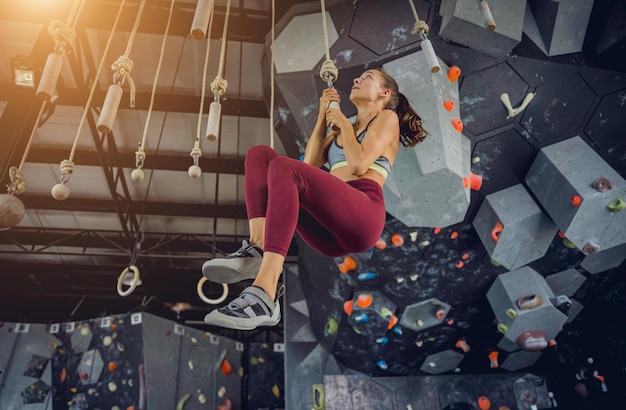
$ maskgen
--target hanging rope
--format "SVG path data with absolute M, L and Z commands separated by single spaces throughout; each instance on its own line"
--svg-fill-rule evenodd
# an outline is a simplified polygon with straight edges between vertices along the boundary
M 275 62 L 274 58 L 275 44 L 275 0 L 272 0 L 272 11 L 271 44 L 270 75 L 270 116 L 269 120 L 270 128 L 270 147 L 274 149 L 274 121 L 273 117 L 275 101 L 275 93 L 274 89 L 275 85 L 275 77 L 274 70 Z
M 143 133 L 142 139 L 139 145 L 138 149 L 135 153 L 136 159 L 136 169 L 142 169 L 146 155 L 144 149 L 146 141 L 149 125 L 154 104 L 158 79 L 162 65 L 167 37 L 168 36 L 173 13 L 175 2 L 177 0 L 171 0 L 168 18 L 163 38 L 161 46 L 159 60 L 157 66 L 152 88 L 150 101 Z
M 73 173 L 73 168 L 74 164 L 73 159 L 76 151 L 79 138 L 86 119 L 87 114 L 94 96 L 96 88 L 98 88 L 98 79 L 104 63 L 107 54 L 109 49 L 123 9 L 125 4 L 126 0 L 121 0 L 120 6 L 104 50 L 102 58 L 97 68 L 94 79 L 93 84 L 80 121 L 73 145 L 71 149 L 69 159 L 62 161 L 60 166 L 62 174 L 61 177 L 61 183 L 64 184 L 69 180 L 69 176 Z
M 38 115 L 36 119 L 20 163 L 18 167 L 12 166 L 9 171 L 10 184 L 7 184 L 8 194 L 15 195 L 23 193 L 26 189 L 26 185 L 23 176 L 22 169 L 28 154 L 37 128 L 45 111 L 46 102 L 44 101 L 41 105 Z
M 111 69 L 114 70 L 113 83 L 122 86 L 126 80 L 128 80 L 130 91 L 130 107 L 135 108 L 135 101 L 136 93 L 135 84 L 131 76 L 134 63 L 129 57 L 137 30 L 142 16 L 145 4 L 145 0 L 141 0 L 138 12 L 132 29 L 130 35 L 128 43 L 124 54 L 119 57 L 111 66 Z
M 328 32 L 326 16 L 325 0 L 321 0 L 321 11 L 322 17 L 323 29 L 325 48 L 326 59 L 322 65 L 320 71 L 320 76 L 322 80 L 326 82 L 329 88 L 332 87 L 334 81 L 336 81 L 338 77 L 338 70 L 335 65 L 333 60 L 330 58 L 330 54 Z
M 429 31 L 429 25 L 424 21 L 420 20 L 414 4 L 412 0 L 408 0 L 413 13 L 415 20 L 415 22 L 412 30 L 412 34 L 419 34 L 422 39 L 425 39 Z
M 75 27 L 85 2 L 85 0 L 74 0 L 71 11 L 65 24 L 59 20 L 53 20 L 49 23 L 48 30 L 55 44 L 55 53 L 62 55 L 69 53 L 73 50 L 76 34 Z
M 202 119 L 206 86 L 206 74 L 207 74 L 211 40 L 210 35 L 212 28 L 214 12 L 214 0 L 210 0 L 210 16 L 208 26 L 207 44 L 206 48 L 205 59 L 203 68 L 202 85 L 200 104 L 200 106 L 197 124 L 197 131 L 193 149 L 190 153 L 190 155 L 193 159 L 194 163 L 191 167 L 198 167 L 199 159 L 202 154 L 200 147 L 200 137 L 202 125 Z
M 227 4 L 225 18 L 222 37 L 222 44 L 220 53 L 220 57 L 217 76 L 211 84 L 211 89 L 215 97 L 216 102 L 218 100 L 218 96 L 221 97 L 225 94 L 228 84 L 226 80 L 222 78 L 224 67 L 225 54 L 227 42 L 227 31 L 231 4 L 231 0 L 227 0 Z

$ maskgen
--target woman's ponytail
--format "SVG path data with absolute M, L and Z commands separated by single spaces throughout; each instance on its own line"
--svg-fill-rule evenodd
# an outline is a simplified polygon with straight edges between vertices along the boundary
M 395 109 L 399 119 L 400 125 L 400 140 L 403 145 L 408 147 L 412 147 L 423 141 L 428 134 L 422 126 L 422 121 L 420 116 L 414 111 L 406 97 L 402 93 L 398 93 L 398 103 Z

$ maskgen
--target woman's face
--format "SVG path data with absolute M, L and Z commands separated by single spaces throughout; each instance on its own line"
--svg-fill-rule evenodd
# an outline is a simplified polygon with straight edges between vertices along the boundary
M 350 100 L 355 102 L 355 99 L 362 100 L 377 100 L 381 95 L 384 90 L 382 87 L 380 74 L 375 70 L 367 70 L 360 76 L 354 79 L 350 95 Z

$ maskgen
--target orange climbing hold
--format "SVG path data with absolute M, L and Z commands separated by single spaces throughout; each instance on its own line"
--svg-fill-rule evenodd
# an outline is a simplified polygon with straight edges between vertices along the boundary
M 479 397 L 477 402 L 478 406 L 481 410 L 487 410 L 491 409 L 491 403 L 488 397 L 486 396 L 483 396 Z
M 565 234 L 560 230 L 558 232 L 558 236 L 563 239 L 565 238 Z
M 389 321 L 388 326 L 388 330 L 392 329 L 398 322 L 398 319 L 396 315 L 392 315 Z
M 345 257 L 343 262 L 338 265 L 339 270 L 343 273 L 347 273 L 347 272 L 355 269 L 356 267 L 356 262 L 352 257 L 348 256 L 346 257 Z
M 436 311 L 436 315 L 437 319 L 441 321 L 444 318 L 446 311 L 444 308 L 440 308 Z
M 470 172 L 470 188 L 475 191 L 481 190 L 480 189 L 483 181 L 483 177 L 479 175 L 473 174 L 475 173 Z
M 470 254 L 468 253 L 464 253 L 462 256 L 462 260 L 466 261 L 467 260 L 470 258 Z
M 109 362 L 108 365 L 108 369 L 111 373 L 112 372 L 117 368 L 117 366 L 115 362 Z
M 454 102 L 451 100 L 445 100 L 443 104 L 445 109 L 448 111 L 451 111 L 454 107 Z
M 455 267 L 458 269 L 460 269 L 464 267 L 464 262 L 462 261 L 460 261 L 456 263 Z
M 453 231 L 450 236 L 452 240 L 453 239 L 457 239 L 459 235 L 457 231 Z
M 456 342 L 455 347 L 456 347 L 462 350 L 466 353 L 470 351 L 470 347 L 464 339 L 461 339 Z
M 465 189 L 467 189 L 470 185 L 469 179 L 466 177 L 464 177 L 463 180 L 463 184 Z
M 392 243 L 396 246 L 401 246 L 404 244 L 404 240 L 402 236 L 399 234 L 394 234 L 391 239 Z
M 571 205 L 576 207 L 580 205 L 582 203 L 582 199 L 580 196 L 576 195 L 575 194 L 570 200 Z
M 221 363 L 220 368 L 221 370 L 224 375 L 230 375 L 232 372 L 232 366 L 229 361 L 225 358 L 224 358 Z
M 373 301 L 373 296 L 370 294 L 366 293 L 362 293 L 358 295 L 357 300 L 356 302 L 358 307 L 362 308 L 366 308 L 370 306 L 371 305 Z
M 494 228 L 492 229 L 491 233 L 491 237 L 493 241 L 497 243 L 499 240 L 500 234 L 501 234 L 503 230 L 503 226 L 500 222 L 496 222 L 496 224 Z
M 551 347 L 553 347 L 557 345 L 557 344 L 556 340 L 552 339 L 548 341 L 548 345 Z
M 380 237 L 374 246 L 378 249 L 385 249 L 387 245 L 385 240 L 381 238 Z
M 457 118 L 455 118 L 451 120 L 451 122 L 453 126 L 458 132 L 462 132 L 463 128 L 463 124 L 461 120 Z
M 436 235 L 440 233 L 442 229 L 443 228 L 438 227 L 435 227 L 433 231 Z
M 351 300 L 349 300 L 345 302 L 343 306 L 344 310 L 344 311 L 347 315 L 351 315 L 353 307 L 353 301 Z
M 459 67 L 457 66 L 451 66 L 448 70 L 448 77 L 451 82 L 455 82 L 459 77 L 461 73 L 461 71 Z
M 491 351 L 488 356 L 490 361 L 490 367 L 493 368 L 497 368 L 499 367 L 498 358 L 498 352 L 496 351 Z

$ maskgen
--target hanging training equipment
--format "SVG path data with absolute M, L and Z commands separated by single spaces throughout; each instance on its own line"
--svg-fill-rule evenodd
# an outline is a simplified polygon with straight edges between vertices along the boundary
M 496 27 L 496 23 L 492 14 L 489 6 L 486 0 L 478 0 L 479 9 L 483 18 L 484 25 L 487 31 L 494 31 Z
M 53 186 L 51 193 L 53 197 L 58 200 L 63 200 L 68 198 L 70 193 L 69 187 L 66 186 L 73 171 L 74 164 L 73 160 L 77 146 L 78 140 L 94 95 L 95 91 L 98 86 L 98 79 L 103 66 L 107 54 L 109 49 L 123 9 L 127 0 L 121 0 L 120 5 L 104 50 L 102 58 L 97 68 L 94 78 L 93 84 L 80 121 L 73 145 L 70 154 L 69 159 L 63 160 L 60 165 L 61 175 L 61 182 Z
M 428 40 L 427 35 L 429 31 L 429 25 L 424 21 L 420 20 L 414 4 L 413 0 L 409 0 L 410 5 L 415 19 L 415 22 L 412 30 L 412 34 L 416 34 L 422 39 L 421 43 L 422 51 L 424 51 L 426 60 L 429 66 L 432 73 L 437 73 L 440 69 L 440 67 L 438 59 L 435 53 L 431 42 Z
M 224 69 L 225 52 L 227 44 L 227 31 L 230 12 L 231 0 L 228 0 L 226 9 L 225 20 L 223 29 L 221 51 L 217 76 L 211 84 L 211 89 L 214 96 L 214 100 L 210 106 L 207 125 L 206 138 L 210 141 L 214 141 L 219 137 L 219 132 L 221 113 L 221 100 L 226 91 L 228 83 L 222 76 Z
M 135 153 L 135 159 L 136 169 L 131 172 L 131 177 L 134 182 L 141 182 L 144 178 L 143 168 L 146 155 L 144 149 L 146 142 L 147 134 L 155 99 L 156 89 L 164 55 L 166 41 L 169 31 L 172 18 L 175 0 L 171 0 L 170 8 L 161 46 L 160 54 L 154 78 L 150 101 L 143 133 L 142 140 L 138 145 L 138 149 Z
M 56 93 L 56 85 L 61 72 L 64 56 L 73 50 L 76 34 L 75 27 L 84 4 L 85 0 L 74 0 L 71 10 L 66 23 L 56 20 L 52 20 L 49 24 L 48 31 L 55 43 L 55 48 L 54 52 L 48 55 L 38 86 L 36 93 L 37 97 L 47 101 L 51 100 Z
M 270 146 L 273 150 L 274 146 L 274 117 L 275 93 L 274 89 L 275 85 L 275 75 L 274 71 L 275 63 L 274 55 L 275 45 L 275 0 L 272 0 L 271 7 L 272 7 L 271 34 L 271 41 L 272 47 L 271 47 L 270 70 L 270 106 L 269 115 L 270 137 Z
M 145 0 L 141 0 L 138 11 L 125 52 L 111 65 L 111 69 L 114 70 L 113 80 L 113 84 L 110 85 L 103 103 L 97 126 L 98 131 L 102 133 L 107 134 L 111 132 L 123 93 L 122 85 L 128 80 L 130 91 L 130 107 L 135 108 L 135 85 L 131 75 L 134 63 L 129 57 L 145 4 Z
M 201 94 L 199 111 L 197 123 L 197 130 L 193 148 L 189 155 L 193 158 L 193 163 L 188 170 L 188 175 L 193 178 L 197 178 L 200 177 L 202 171 L 199 165 L 199 158 L 201 157 L 202 153 L 200 149 L 200 138 L 201 128 L 206 86 L 206 76 L 208 65 L 209 56 L 211 39 L 207 37 L 207 41 L 205 57 L 203 69 Z M 214 13 L 213 14 L 214 0 L 210 0 L 210 16 L 208 26 L 208 32 L 211 33 Z
M 198 0 L 191 27 L 190 32 L 191 37 L 199 40 L 205 38 L 207 34 L 207 28 L 213 9 L 214 4 L 214 0 Z
M 330 56 L 328 33 L 326 15 L 325 0 L 321 0 L 321 11 L 322 19 L 326 58 L 320 69 L 320 78 L 327 84 L 328 88 L 334 88 L 333 84 L 338 78 L 338 70 Z M 331 101 L 327 109 L 340 109 L 340 104 L 336 101 Z M 337 130 L 338 128 L 335 124 L 330 124 L 332 129 Z

